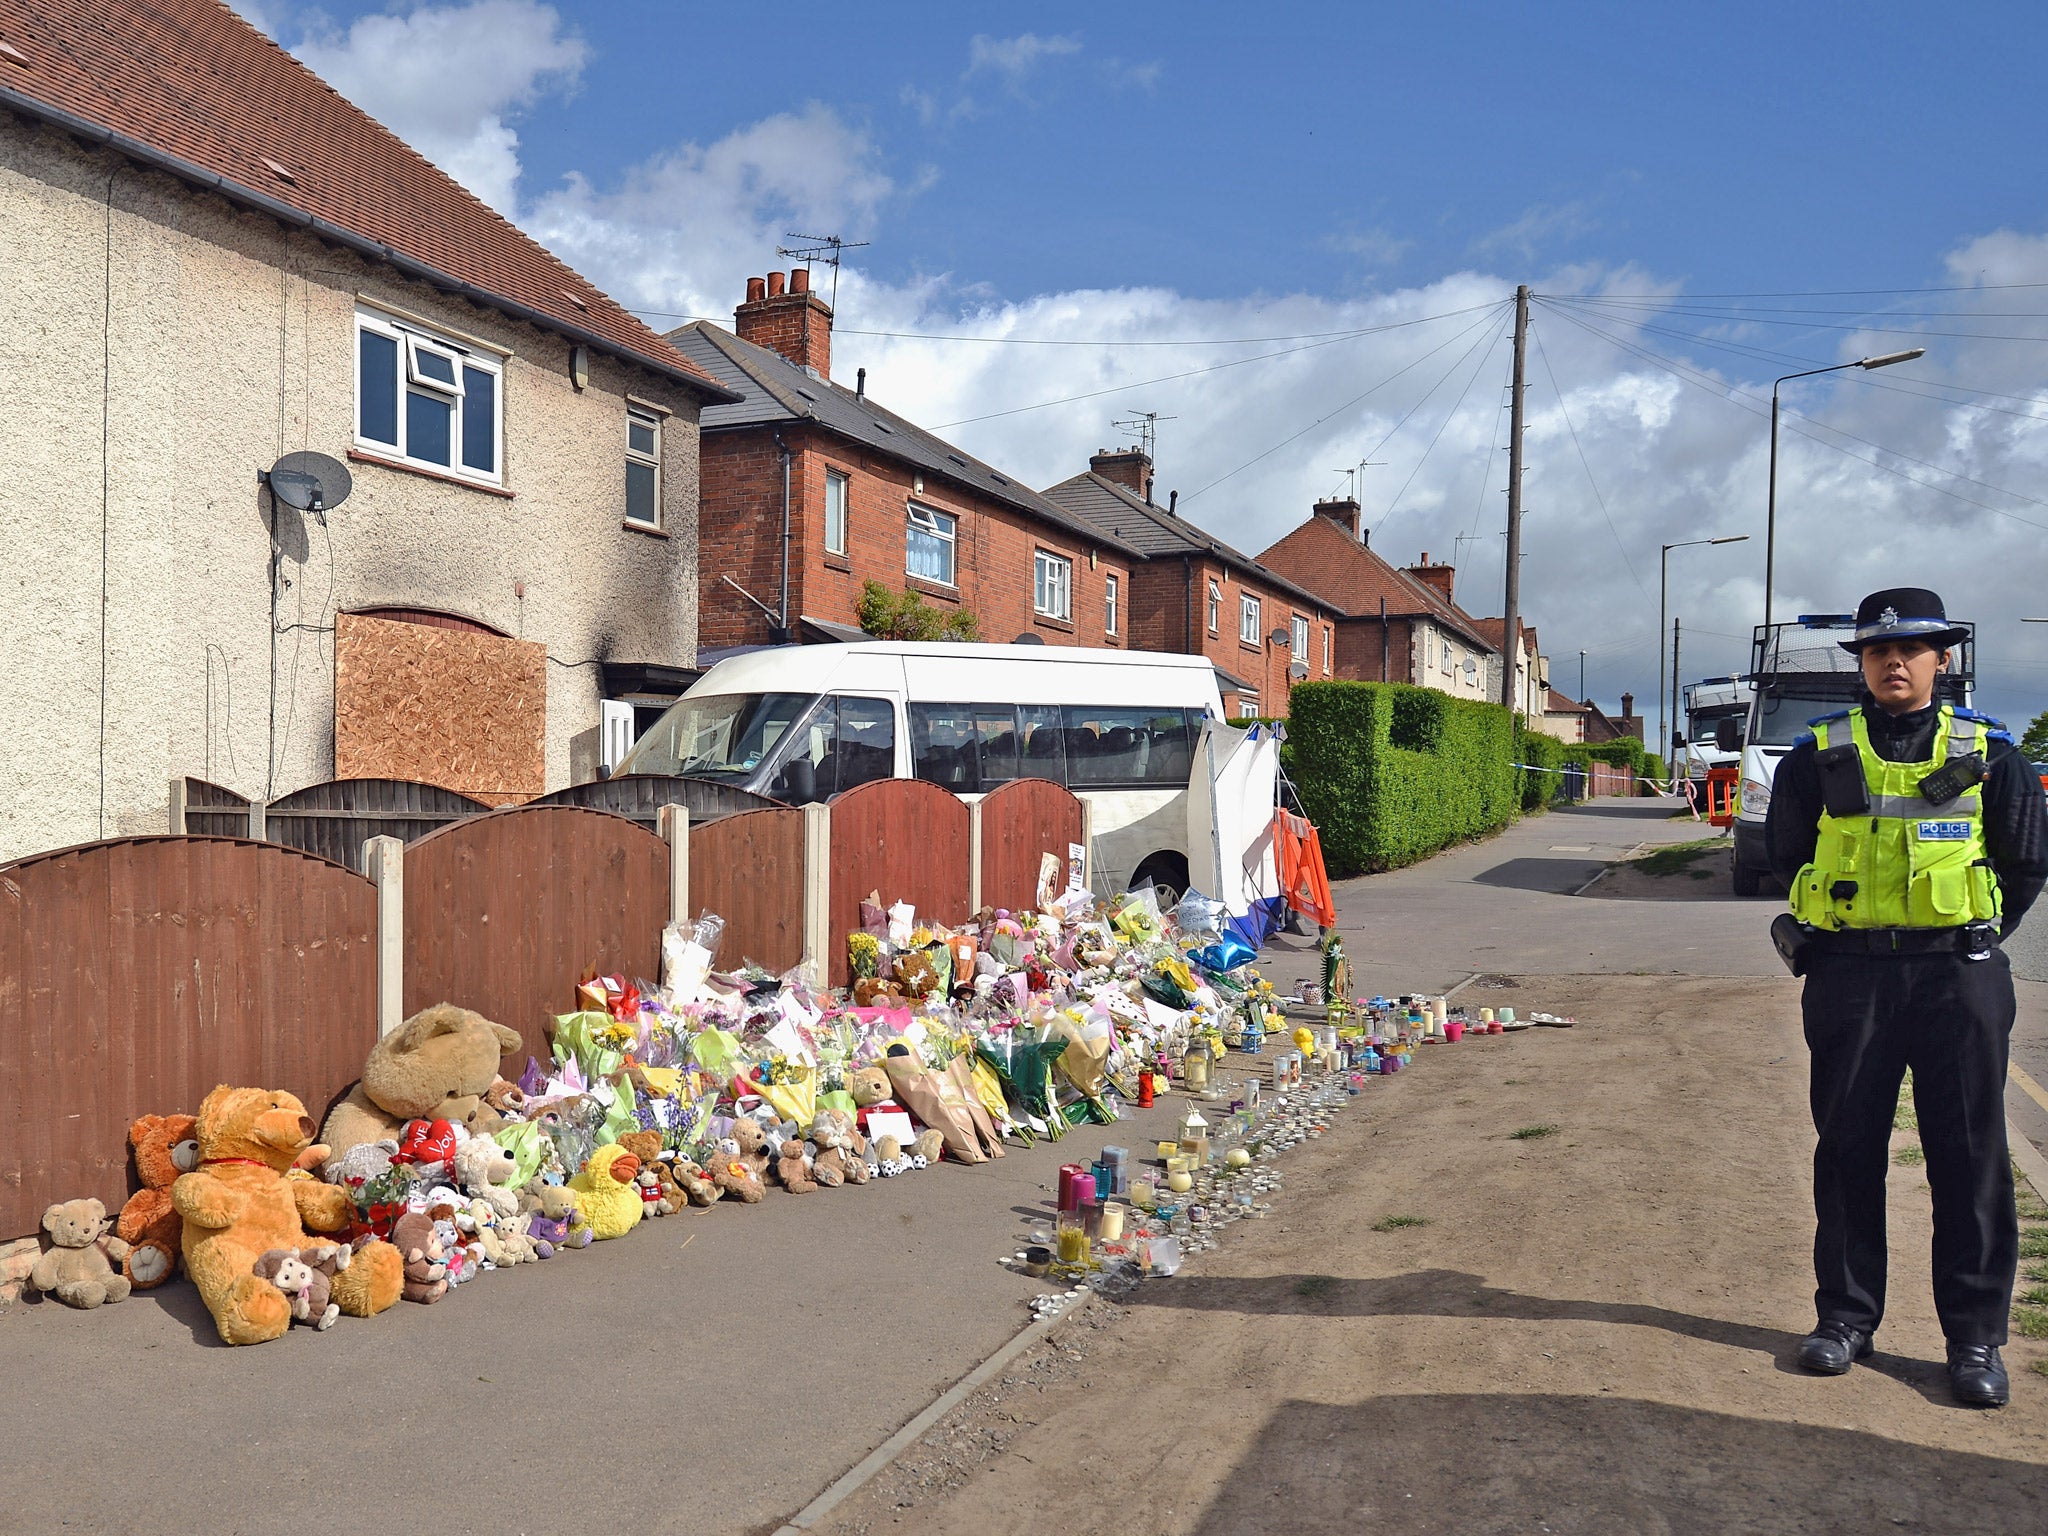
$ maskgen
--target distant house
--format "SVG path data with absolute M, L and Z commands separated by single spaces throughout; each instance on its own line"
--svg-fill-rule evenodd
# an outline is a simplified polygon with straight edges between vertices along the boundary
M 1549 690 L 1549 658 L 1542 656 L 1536 629 L 1526 623 L 1518 623 L 1518 632 L 1513 650 L 1515 712 L 1540 729 L 1545 714 Z M 1475 619 L 1475 627 L 1497 654 L 1489 698 L 1498 701 L 1501 696 L 1501 672 L 1497 669 L 1508 664 L 1508 648 L 1505 642 L 1505 619 L 1501 617 Z
M 1541 716 L 1529 718 L 1529 725 L 1565 742 L 1580 743 L 1586 741 L 1586 723 L 1591 706 L 1571 699 L 1552 687 L 1546 690 L 1545 708 Z
M 1207 656 L 1215 666 L 1226 711 L 1234 715 L 1285 716 L 1292 682 L 1336 677 L 1335 608 L 1306 587 L 1218 539 L 1153 500 L 1153 463 L 1143 450 L 1132 448 L 1094 454 L 1088 471 L 1046 489 L 1045 498 L 1109 536 L 1134 547 L 1143 557 L 1131 568 L 1131 643 L 1143 649 Z
M 831 379 L 832 309 L 809 287 L 809 271 L 750 279 L 732 331 L 702 321 L 672 331 L 668 341 L 737 397 L 704 411 L 699 639 L 707 660 L 734 649 L 788 641 L 861 639 L 857 604 L 868 581 L 897 594 L 908 588 L 943 614 L 971 614 L 983 640 L 1117 647 L 1130 645 L 1132 546 L 877 403 L 859 376 L 851 390 Z
M 732 393 L 215 0 L 103 4 L 8 0 L 0 6 L 0 238 L 7 254 L 0 306 L 0 535 L 12 577 L 0 651 L 0 859 L 101 836 L 165 831 L 172 779 L 203 776 L 257 799 L 344 774 L 425 779 L 493 801 L 519 800 L 596 773 L 605 700 L 674 692 L 695 665 L 698 412 Z M 346 502 L 302 511 L 271 495 L 260 475 L 299 449 L 344 462 L 354 481 Z
M 1394 681 L 1432 687 L 1454 696 L 1480 700 L 1498 699 L 1497 654 L 1475 621 L 1453 599 L 1455 570 L 1448 564 L 1431 564 L 1425 552 L 1417 566 L 1399 570 L 1370 548 L 1356 499 L 1317 501 L 1312 516 L 1259 555 L 1260 562 L 1319 594 L 1334 608 L 1335 677 L 1357 681 Z
M 1645 740 L 1643 719 L 1634 713 L 1632 693 L 1622 693 L 1619 713 L 1610 716 L 1595 703 L 1587 700 L 1586 732 L 1582 739 L 1592 745 L 1631 737 L 1640 742 Z

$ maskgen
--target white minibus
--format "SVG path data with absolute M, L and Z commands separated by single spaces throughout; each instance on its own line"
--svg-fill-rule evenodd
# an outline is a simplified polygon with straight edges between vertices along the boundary
M 876 641 L 763 649 L 719 661 L 640 738 L 614 772 L 679 775 L 739 786 L 793 805 L 822 801 L 875 778 L 922 778 L 970 800 L 1014 778 L 1039 777 L 1065 784 L 1091 807 L 1093 885 L 1102 893 L 1150 883 L 1181 892 L 1189 880 L 1189 785 L 1205 718 L 1223 718 L 1214 667 L 1204 657 L 1050 646 Z

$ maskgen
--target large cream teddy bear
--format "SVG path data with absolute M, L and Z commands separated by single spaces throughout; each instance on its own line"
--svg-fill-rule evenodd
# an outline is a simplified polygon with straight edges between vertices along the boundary
M 489 1134 L 504 1122 L 481 1098 L 494 1084 L 501 1056 L 522 1046 L 518 1032 L 445 1002 L 419 1012 L 371 1047 L 362 1078 L 330 1112 L 320 1137 L 337 1160 L 359 1145 L 399 1137 L 409 1120 L 446 1120 L 476 1134 Z
M 308 1228 L 332 1234 L 345 1225 L 350 1209 L 348 1192 L 341 1186 L 285 1177 L 297 1156 L 312 1142 L 314 1126 L 301 1101 L 290 1093 L 221 1085 L 206 1096 L 197 1115 L 198 1168 L 176 1180 L 172 1201 L 183 1220 L 182 1247 L 185 1265 L 227 1344 L 257 1343 L 282 1336 L 291 1322 L 291 1299 L 255 1272 L 258 1259 L 269 1250 L 313 1247 Z M 347 1315 L 366 1316 L 385 1310 L 398 1299 L 402 1277 L 399 1255 L 388 1243 L 371 1242 L 332 1281 L 332 1298 Z

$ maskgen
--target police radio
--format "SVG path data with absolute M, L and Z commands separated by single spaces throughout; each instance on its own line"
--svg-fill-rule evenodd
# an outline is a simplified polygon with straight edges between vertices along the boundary
M 1991 771 L 1985 758 L 1981 754 L 1974 753 L 1952 760 L 1920 780 L 1917 787 L 1919 794 L 1931 804 L 1944 804 L 1987 781 Z

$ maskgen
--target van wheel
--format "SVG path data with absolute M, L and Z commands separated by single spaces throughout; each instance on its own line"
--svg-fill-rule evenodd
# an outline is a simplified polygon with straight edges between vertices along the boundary
M 1733 865 L 1732 880 L 1733 891 L 1736 896 L 1746 898 L 1753 898 L 1762 894 L 1762 874 L 1737 863 Z
M 1142 890 L 1149 886 L 1158 888 L 1162 911 L 1177 904 L 1188 888 L 1190 876 L 1187 858 L 1175 853 L 1157 853 L 1144 860 L 1133 874 L 1128 886 L 1129 890 Z

